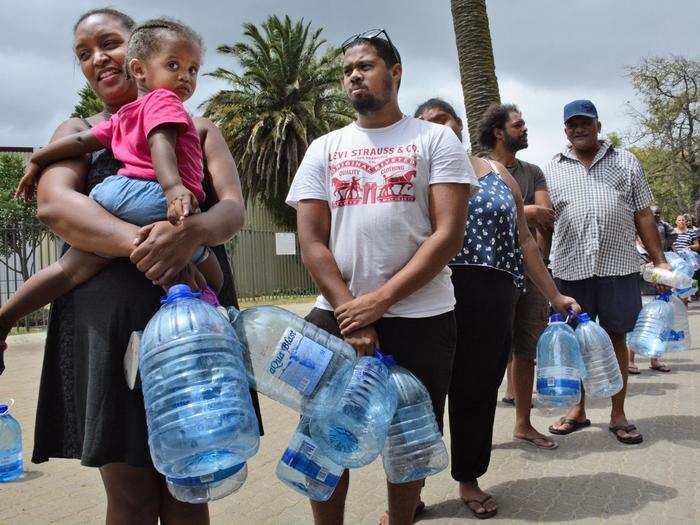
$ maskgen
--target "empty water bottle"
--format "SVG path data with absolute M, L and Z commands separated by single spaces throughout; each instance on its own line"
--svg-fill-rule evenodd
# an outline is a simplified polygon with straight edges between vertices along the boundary
M 347 468 L 357 468 L 371 463 L 379 454 L 384 446 L 389 426 L 397 407 L 397 395 L 389 378 L 389 371 L 385 363 L 386 357 L 365 356 L 360 358 L 352 371 L 350 380 L 337 403 L 326 407 L 310 419 L 310 433 L 319 446 L 332 461 Z
M 391 381 L 397 394 L 398 402 L 395 414 L 391 422 L 382 454 L 384 469 L 388 480 L 393 483 L 405 483 L 422 479 L 440 472 L 448 466 L 449 457 L 438 426 L 429 394 L 424 385 L 409 370 L 397 365 L 390 366 Z
M 23 471 L 21 426 L 18 421 L 10 415 L 9 411 L 15 400 L 11 400 L 10 404 L 0 404 L 0 482 L 11 481 L 20 477 Z
M 690 287 L 681 289 L 674 290 L 673 294 L 682 299 L 686 299 L 691 297 L 695 295 L 698 291 L 698 280 L 693 279 Z
M 344 470 L 342 466 L 336 464 L 327 457 L 320 449 L 309 433 L 309 420 L 306 416 L 302 418 L 288 446 L 278 464 L 276 470 L 277 477 L 288 486 L 315 501 L 327 501 L 333 493 Z
M 345 342 L 288 311 L 274 306 L 262 306 L 247 309 L 240 312 L 233 307 L 228 310 L 234 328 L 245 349 L 245 362 L 250 383 L 259 392 L 305 415 L 311 416 L 321 407 L 334 404 L 343 391 L 356 359 L 356 351 Z
M 682 300 L 673 295 L 669 299 L 669 303 L 672 308 L 672 318 L 671 327 L 668 336 L 667 352 L 677 352 L 690 350 L 690 339 L 689 322 L 686 307 Z
M 587 313 L 583 312 L 577 316 L 578 323 L 575 333 L 580 349 L 586 372 L 583 382 L 586 396 L 593 399 L 610 397 L 619 392 L 623 386 L 623 381 L 619 366 L 612 342 L 606 331 L 595 322 L 591 320 Z
M 648 264 L 643 266 L 641 272 L 644 280 L 656 284 L 662 284 L 672 288 L 681 289 L 690 287 L 692 284 L 692 278 L 683 273 L 656 267 Z
M 200 502 L 212 500 L 229 494 L 240 487 L 246 475 L 245 460 L 257 452 L 259 441 L 258 423 L 253 408 L 242 356 L 242 347 L 226 318 L 213 307 L 197 298 L 187 285 L 177 285 L 170 288 L 161 308 L 148 323 L 141 338 L 140 371 L 148 426 L 150 451 L 156 469 L 165 475 L 172 494 L 183 501 Z
M 581 380 L 585 367 L 582 360 L 579 344 L 573 330 L 565 323 L 562 314 L 553 314 L 550 318 L 549 325 L 540 336 L 537 346 L 537 387 L 538 399 L 543 405 L 551 407 L 562 407 L 574 405 L 580 401 L 581 391 Z
M 627 338 L 628 346 L 635 352 L 648 357 L 658 358 L 667 350 L 668 342 L 668 336 L 673 318 L 673 312 L 669 300 L 672 293 L 666 292 L 652 301 L 643 306 L 636 322 L 634 329 Z
M 667 261 L 671 266 L 674 272 L 680 273 L 692 278 L 695 271 L 692 264 L 689 259 L 681 255 L 674 252 L 665 252 L 664 254 Z
M 678 252 L 681 257 L 692 267 L 694 271 L 700 270 L 700 254 L 694 251 L 689 250 L 682 250 Z M 668 261 L 668 255 L 667 258 Z

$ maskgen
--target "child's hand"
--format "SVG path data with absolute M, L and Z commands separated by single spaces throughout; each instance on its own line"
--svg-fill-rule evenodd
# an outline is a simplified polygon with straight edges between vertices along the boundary
M 175 225 L 182 221 L 184 218 L 197 211 L 199 205 L 195 196 L 186 188 L 182 185 L 177 185 L 165 191 L 166 200 L 168 204 L 167 214 L 167 218 L 170 223 Z
M 30 161 L 27 164 L 24 175 L 20 181 L 14 195 L 15 198 L 30 201 L 34 196 L 39 177 L 40 177 L 42 169 L 39 165 L 34 162 Z

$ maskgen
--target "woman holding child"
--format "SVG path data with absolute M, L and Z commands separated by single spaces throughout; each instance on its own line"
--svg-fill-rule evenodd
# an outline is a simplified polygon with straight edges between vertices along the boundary
M 44 170 L 37 184 L 38 217 L 77 251 L 114 257 L 101 271 L 58 298 L 52 305 L 38 403 L 33 462 L 42 462 L 52 458 L 80 458 L 83 465 L 99 467 L 107 497 L 106 523 L 209 523 L 207 506 L 181 503 L 170 496 L 163 477 L 154 470 L 149 452 L 142 394 L 127 388 L 122 369 L 122 361 L 131 332 L 141 330 L 159 306 L 163 286 L 176 279 L 202 283 L 202 277 L 191 258 L 199 246 L 216 246 L 212 250 L 224 275 L 218 298 L 224 306 L 236 303 L 231 272 L 221 243 L 230 239 L 243 225 L 244 206 L 234 162 L 218 129 L 206 119 L 195 118 L 193 124 L 200 142 L 204 165 L 203 187 L 191 210 L 200 205 L 202 213 L 179 213 L 183 220 L 160 221 L 142 228 L 113 216 L 87 195 L 97 185 L 123 167 L 106 148 L 87 156 L 56 162 Z M 135 24 L 129 16 L 112 9 L 97 9 L 81 15 L 74 28 L 74 50 L 83 74 L 104 104 L 105 111 L 86 119 L 70 119 L 57 128 L 51 142 L 103 125 L 119 109 L 143 96 L 144 78 L 130 79 L 125 72 L 127 44 Z M 175 38 L 171 45 L 188 45 L 195 50 L 199 44 Z M 166 34 L 145 43 L 159 46 Z M 182 100 L 188 98 L 184 92 L 178 94 Z M 161 29 L 168 32 L 167 22 Z M 197 71 L 188 71 L 196 78 Z

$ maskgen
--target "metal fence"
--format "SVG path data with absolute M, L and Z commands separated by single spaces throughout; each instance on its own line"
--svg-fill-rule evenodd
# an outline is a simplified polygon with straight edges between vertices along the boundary
M 243 229 L 227 246 L 227 253 L 233 272 L 239 299 L 250 301 L 271 301 L 299 295 L 316 295 L 316 286 L 301 262 L 296 235 L 294 241 L 294 255 L 277 255 L 276 236 L 279 232 L 267 230 Z M 18 227 L 0 229 L 0 301 L 2 305 L 22 285 L 25 279 L 56 261 L 60 255 L 63 242 L 53 235 L 40 223 Z M 49 308 L 45 307 L 24 318 L 17 327 L 24 330 L 47 326 Z

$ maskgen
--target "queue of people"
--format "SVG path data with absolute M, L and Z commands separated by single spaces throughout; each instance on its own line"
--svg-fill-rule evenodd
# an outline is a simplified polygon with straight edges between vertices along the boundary
M 398 105 L 398 92 L 404 72 L 399 52 L 384 29 L 351 35 L 342 45 L 343 87 L 357 114 L 355 122 L 312 141 L 294 178 L 286 203 L 296 208 L 302 260 L 321 292 L 307 320 L 347 341 L 362 356 L 380 347 L 425 383 L 441 430 L 447 397 L 453 479 L 462 501 L 478 519 L 496 515 L 499 503 L 478 485 L 489 466 L 498 390 L 510 361 L 509 386 L 515 406 L 514 438 L 542 450 L 554 450 L 559 444 L 533 427 L 530 417 L 536 343 L 551 309 L 564 315 L 586 311 L 610 334 L 626 386 L 629 358 L 625 340 L 641 308 L 636 235 L 654 265 L 669 268 L 662 251 L 671 234 L 652 208 L 652 196 L 637 158 L 599 138 L 601 126 L 596 108 L 589 100 L 575 100 L 563 108 L 563 128 L 569 144 L 542 169 L 515 156 L 528 145 L 524 114 L 514 105 L 493 105 L 479 123 L 479 139 L 489 156 L 468 158 L 461 143 L 463 125 L 452 105 L 430 98 L 407 117 Z M 216 286 L 220 303 L 237 306 L 231 273 L 222 245 L 242 227 L 244 207 L 234 162 L 217 127 L 205 118 L 189 118 L 176 109 L 195 91 L 202 42 L 190 29 L 159 18 L 138 26 L 127 14 L 108 8 L 86 12 L 74 26 L 74 50 L 83 73 L 106 109 L 88 119 L 69 119 L 58 128 L 51 142 L 64 148 L 57 157 L 42 157 L 20 190 L 27 195 L 36 186 L 39 218 L 72 246 L 64 258 L 76 251 L 113 257 L 79 282 L 59 274 L 69 261 L 41 279 L 22 305 L 0 321 L 3 330 L 18 311 L 50 296 L 46 287 L 60 279 L 66 289 L 53 301 L 39 396 L 33 462 L 59 457 L 80 459 L 83 465 L 99 468 L 107 496 L 108 523 L 208 523 L 208 507 L 179 502 L 170 495 L 149 456 L 142 394 L 127 389 L 120 367 L 130 332 L 140 330 L 157 309 L 162 286 L 177 278 L 201 286 L 207 254 L 194 257 L 200 246 L 210 246 L 222 278 Z M 162 220 L 139 226 L 86 195 L 108 178 L 135 175 L 119 170 L 125 155 L 158 198 Z M 401 484 L 388 483 L 388 508 L 380 523 L 409 524 L 425 507 L 420 498 L 424 480 Z M 173 171 L 174 126 L 185 126 L 191 139 L 189 160 L 205 168 L 199 185 Z M 350 476 L 346 470 L 330 500 L 310 503 L 316 524 L 342 524 Z M 625 388 L 611 399 L 610 432 L 623 444 L 641 443 L 643 436 L 625 414 Z M 146 142 L 132 148 L 128 132 L 110 140 L 105 129 L 138 110 Z M 590 425 L 583 400 L 548 429 L 561 437 Z M 698 240 L 681 220 L 672 243 L 698 250 Z M 88 143 L 92 149 L 70 149 L 68 142 L 78 132 Z M 147 107 L 161 89 L 177 95 Z M 175 65 L 164 71 L 156 58 L 165 53 Z M 167 181 L 159 175 L 163 165 L 170 169 Z M 94 150 L 90 157 L 65 158 Z M 161 130 L 163 137 L 152 139 L 153 130 Z M 343 182 L 356 181 L 351 192 Z

